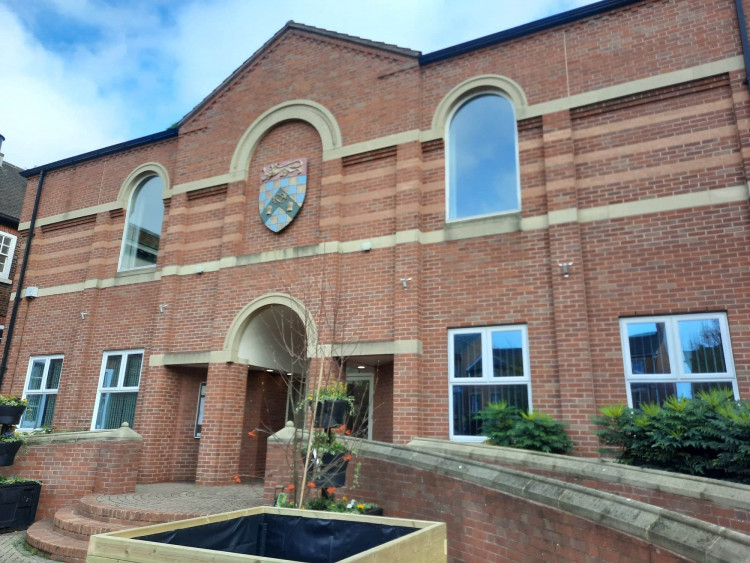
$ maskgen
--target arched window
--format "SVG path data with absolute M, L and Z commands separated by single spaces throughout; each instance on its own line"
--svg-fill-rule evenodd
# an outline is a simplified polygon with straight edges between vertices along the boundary
M 504 96 L 492 94 L 474 96 L 457 108 L 449 122 L 448 137 L 448 181 L 447 216 L 449 221 L 495 214 L 520 211 L 520 190 L 516 117 L 512 102 Z
M 144 178 L 133 191 L 128 209 L 125 229 L 123 239 L 119 270 L 129 270 L 156 265 L 162 226 L 164 207 L 162 196 L 163 184 L 161 177 L 155 175 Z

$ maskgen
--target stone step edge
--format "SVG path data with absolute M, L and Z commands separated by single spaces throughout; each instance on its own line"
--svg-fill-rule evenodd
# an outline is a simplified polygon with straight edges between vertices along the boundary
M 88 495 L 81 499 L 77 508 L 78 515 L 107 523 L 129 524 L 134 523 L 131 527 L 135 527 L 168 522 L 198 517 L 205 515 L 198 512 L 171 512 L 152 510 L 140 508 L 120 507 L 99 501 L 97 495 Z
M 130 528 L 143 526 L 151 524 L 151 522 L 142 522 L 128 521 L 127 523 L 107 522 L 90 518 L 86 515 L 79 512 L 75 506 L 70 506 L 57 510 L 53 518 L 53 532 L 84 541 L 88 542 L 91 535 L 95 535 L 112 531 L 118 531 Z
M 52 517 L 38 521 L 28 528 L 26 535 L 26 540 L 28 544 L 53 560 L 62 561 L 66 563 L 85 563 L 85 559 L 88 551 L 88 541 L 73 538 L 56 533 L 53 528 Z

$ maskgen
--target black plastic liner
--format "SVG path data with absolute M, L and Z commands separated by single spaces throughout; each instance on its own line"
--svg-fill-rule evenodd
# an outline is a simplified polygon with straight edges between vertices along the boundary
M 271 514 L 259 514 L 134 538 L 140 540 L 242 554 L 267 557 L 305 563 L 333 563 L 417 531 L 415 528 L 343 520 L 323 519 Z

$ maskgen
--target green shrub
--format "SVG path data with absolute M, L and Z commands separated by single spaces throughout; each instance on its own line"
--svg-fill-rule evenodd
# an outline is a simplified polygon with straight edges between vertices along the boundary
M 618 405 L 601 408 L 600 415 L 591 418 L 597 428 L 594 432 L 604 446 L 600 451 L 613 454 L 623 463 L 714 478 L 750 483 L 750 403 L 733 400 L 731 389 L 716 389 L 709 392 L 701 392 L 693 399 L 670 397 L 663 405 L 643 404 L 639 410 Z
M 566 432 L 564 424 L 555 420 L 547 414 L 536 412 L 528 413 L 517 408 L 509 406 L 504 402 L 489 404 L 475 416 L 482 421 L 482 433 L 488 438 L 487 443 L 498 446 L 518 448 L 551 453 L 567 453 L 573 448 L 573 444 Z

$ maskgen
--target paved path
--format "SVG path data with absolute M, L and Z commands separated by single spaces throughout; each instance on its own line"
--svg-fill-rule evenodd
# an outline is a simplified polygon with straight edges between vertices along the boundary
M 49 563 L 49 559 L 44 558 L 34 555 L 26 550 L 24 546 L 25 531 L 2 534 L 0 534 L 0 563 L 31 563 L 42 562 Z
M 202 487 L 189 483 L 169 483 L 138 485 L 134 493 L 119 495 L 103 495 L 96 498 L 100 502 L 123 508 L 136 508 L 179 513 L 196 513 L 208 514 L 225 512 L 263 505 L 263 484 L 261 480 L 256 480 L 237 485 L 212 487 Z M 24 550 L 25 531 L 0 534 L 0 563 L 34 563 L 51 561 Z
M 226 486 L 203 487 L 188 483 L 165 483 L 136 486 L 136 492 L 122 495 L 103 495 L 98 497 L 97 501 L 123 508 L 136 508 L 178 513 L 197 512 L 204 514 L 213 514 L 263 505 L 263 483 L 259 480 L 236 485 Z

